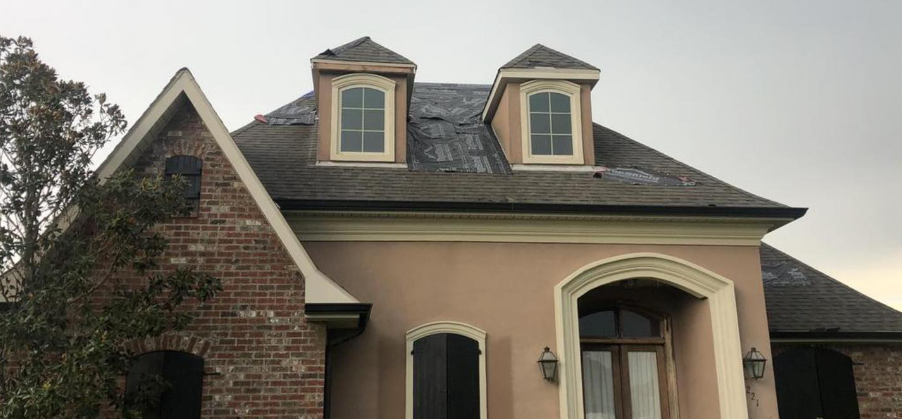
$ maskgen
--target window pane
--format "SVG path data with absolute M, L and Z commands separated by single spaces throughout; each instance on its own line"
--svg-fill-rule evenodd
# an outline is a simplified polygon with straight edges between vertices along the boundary
M 376 130 L 380 131 L 384 129 L 384 119 L 385 115 L 383 110 L 365 110 L 364 128 L 367 130 Z
M 653 352 L 628 352 L 628 360 L 632 419 L 661 419 L 660 397 L 657 364 L 657 354 Z
M 342 131 L 341 135 L 340 146 L 340 150 L 343 152 L 358 152 L 362 151 L 362 132 L 358 131 Z
M 579 333 L 581 338 L 592 337 L 601 338 L 616 337 L 615 320 L 614 311 L 602 311 L 586 315 L 579 319 Z
M 530 126 L 531 132 L 536 134 L 541 133 L 551 133 L 551 127 L 549 121 L 549 114 L 539 113 L 530 113 Z
M 551 114 L 552 126 L 552 133 L 557 134 L 571 134 L 571 114 Z
M 570 99 L 568 96 L 558 93 L 550 93 L 551 97 L 551 112 L 570 112 Z
M 551 155 L 551 137 L 548 135 L 531 135 L 531 151 L 533 155 Z
M 384 109 L 385 98 L 385 94 L 381 91 L 374 89 L 366 88 L 364 94 L 364 107 L 368 109 Z
M 572 137 L 568 135 L 564 136 L 557 136 L 557 135 L 553 137 L 553 155 L 573 155 Z
M 353 88 L 342 91 L 342 97 L 341 102 L 342 108 L 361 108 L 363 103 L 363 88 Z
M 649 318 L 640 314 L 626 310 L 621 310 L 621 325 L 623 337 L 631 338 L 634 337 L 660 337 L 660 325 L 658 320 Z
M 582 353 L 584 411 L 586 419 L 615 419 L 612 354 L 608 351 L 586 351 Z
M 363 151 L 366 152 L 380 153 L 384 152 L 384 132 L 364 132 L 363 143 Z
M 362 129 L 362 111 L 358 110 L 350 109 L 342 109 L 341 125 L 342 129 L 352 129 L 357 130 Z
M 548 112 L 549 109 L 548 98 L 549 93 L 538 93 L 530 96 L 529 99 L 530 105 L 529 112 Z

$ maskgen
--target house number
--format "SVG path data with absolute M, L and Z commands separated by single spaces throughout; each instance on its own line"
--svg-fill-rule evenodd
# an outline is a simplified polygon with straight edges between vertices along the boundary
M 756 393 L 751 391 L 751 387 L 747 385 L 746 390 L 747 395 L 749 395 L 750 401 L 754 401 L 754 406 L 756 407 L 760 406 L 760 400 L 757 398 Z

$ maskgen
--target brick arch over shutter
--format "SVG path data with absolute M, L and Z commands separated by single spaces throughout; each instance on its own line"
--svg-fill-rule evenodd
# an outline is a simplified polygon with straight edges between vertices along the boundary
M 155 338 L 135 339 L 126 344 L 126 350 L 133 356 L 138 356 L 149 352 L 162 351 L 169 351 L 186 352 L 202 358 L 207 358 L 213 343 L 206 339 L 186 334 L 178 333 L 169 333 Z

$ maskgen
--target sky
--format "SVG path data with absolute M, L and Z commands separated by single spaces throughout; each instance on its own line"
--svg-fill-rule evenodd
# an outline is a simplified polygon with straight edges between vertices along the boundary
M 498 67 L 538 42 L 600 67 L 602 77 L 593 92 L 593 119 L 600 123 L 745 190 L 791 206 L 811 208 L 806 216 L 766 236 L 765 241 L 881 302 L 902 310 L 902 51 L 902 0 L 883 0 L 627 1 L 590 0 L 524 1 L 288 1 L 78 1 L 0 0 L 0 36 L 31 36 L 40 55 L 65 78 L 85 81 L 94 92 L 105 92 L 134 122 L 179 68 L 189 67 L 228 128 L 235 129 L 313 89 L 308 59 L 322 51 L 365 35 L 418 63 L 417 81 L 491 84 Z

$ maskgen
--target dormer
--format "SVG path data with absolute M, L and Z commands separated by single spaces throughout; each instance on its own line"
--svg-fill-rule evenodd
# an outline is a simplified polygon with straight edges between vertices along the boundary
M 587 63 L 537 43 L 499 69 L 482 115 L 485 122 L 491 125 L 509 161 L 515 169 L 521 168 L 562 165 L 575 166 L 591 166 L 595 164 L 592 130 L 591 91 L 599 79 L 599 69 Z
M 318 140 L 317 161 L 322 162 L 338 162 L 406 164 L 407 116 L 416 68 L 413 62 L 366 37 L 362 37 L 349 43 L 327 50 L 311 59 L 318 123 Z

